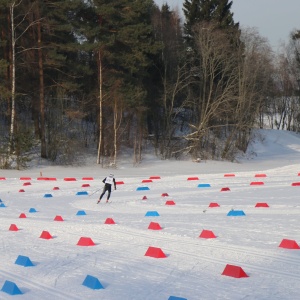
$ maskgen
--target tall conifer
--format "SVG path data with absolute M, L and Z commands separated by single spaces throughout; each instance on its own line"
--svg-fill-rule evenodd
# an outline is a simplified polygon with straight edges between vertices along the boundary
M 220 28 L 226 29 L 233 28 L 239 29 L 239 24 L 234 22 L 233 18 L 233 14 L 231 11 L 232 1 L 226 0 L 186 0 L 183 4 L 183 10 L 186 20 L 184 26 L 184 30 L 187 40 L 190 40 L 192 36 L 192 28 L 196 23 L 203 22 L 208 22 L 213 21 L 219 24 Z

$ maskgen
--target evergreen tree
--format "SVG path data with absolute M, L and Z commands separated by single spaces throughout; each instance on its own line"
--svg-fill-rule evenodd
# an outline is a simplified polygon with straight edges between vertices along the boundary
M 79 86 L 75 84 L 75 80 L 79 75 L 77 68 L 78 64 L 74 63 L 77 55 L 78 42 L 76 34 L 76 11 L 80 6 L 82 2 L 79 0 L 73 1 L 69 0 L 63 1 L 56 0 L 48 1 L 34 0 L 36 1 L 22 0 L 16 6 L 15 22 L 19 25 L 15 27 L 15 33 L 16 41 L 15 45 L 16 91 L 16 96 L 18 96 L 17 109 L 22 109 L 22 114 L 25 115 L 25 109 L 32 108 L 32 115 L 35 125 L 36 136 L 41 140 L 41 157 L 48 158 L 53 148 L 60 147 L 57 141 L 59 137 L 58 133 L 63 134 L 63 126 L 58 121 L 63 119 L 58 114 L 62 114 L 67 107 L 62 99 L 70 96 Z M 28 98 L 31 103 L 30 105 L 25 103 Z M 47 110 L 51 112 L 46 119 Z M 55 116 L 55 121 L 51 118 Z M 56 154 L 51 157 L 56 158 Z M 53 114 L 54 110 L 57 114 Z
M 186 20 L 184 27 L 184 31 L 188 42 L 192 39 L 192 29 L 194 25 L 200 22 L 208 22 L 213 21 L 219 24 L 220 28 L 227 29 L 232 28 L 238 29 L 240 23 L 235 23 L 233 18 L 233 14 L 230 10 L 232 5 L 232 1 L 226 0 L 186 0 L 183 4 L 183 10 Z
M 0 118 L 8 123 L 10 116 L 8 109 L 10 101 L 10 73 L 9 62 L 10 46 L 9 13 L 8 5 L 7 0 L 0 0 L 0 26 L 1 30 L 0 35 L 0 107 L 1 105 L 0 114 Z
M 82 76 L 81 67 L 77 60 L 77 55 L 79 44 L 77 33 L 79 25 L 77 16 L 83 4 L 81 0 L 61 0 L 43 1 L 37 0 L 34 12 L 36 18 L 41 18 L 41 20 L 36 28 L 36 67 L 39 71 L 38 76 L 39 87 L 37 104 L 39 113 L 40 127 L 39 129 L 41 141 L 41 157 L 46 158 L 56 159 L 60 142 L 68 129 L 65 128 L 61 122 L 61 115 L 66 113 L 69 107 L 74 106 L 75 96 L 79 87 L 78 78 Z M 70 98 L 72 94 L 73 101 L 65 100 Z M 44 115 L 47 114 L 47 119 Z M 33 95 L 33 98 L 37 96 Z
M 153 74 L 157 78 L 153 77 L 153 83 L 152 91 L 156 92 L 155 97 L 149 100 L 148 109 L 149 107 L 148 116 L 150 117 L 147 122 L 151 124 L 150 133 L 155 135 L 155 145 L 163 158 L 167 158 L 171 157 L 177 141 L 174 141 L 174 135 L 178 133 L 176 129 L 176 113 L 173 112 L 182 104 L 182 96 L 180 92 L 182 88 L 182 82 L 178 77 L 182 62 L 181 60 L 183 51 L 183 46 L 182 31 L 180 23 L 180 19 L 176 11 L 171 11 L 169 5 L 165 4 L 161 6 L 161 10 L 157 9 L 153 18 L 153 23 L 156 38 L 161 44 L 161 48 L 158 55 L 154 59 L 156 70 Z
M 148 71 L 152 66 L 152 57 L 157 51 L 158 47 L 155 41 L 151 24 L 151 15 L 155 3 L 151 0 L 142 1 L 124 0 L 110 1 L 106 0 L 96 0 L 87 3 L 85 15 L 88 16 L 83 34 L 86 38 L 83 47 L 90 58 L 92 91 L 94 96 L 93 106 L 98 108 L 99 114 L 97 118 L 99 126 L 99 152 L 98 157 L 104 154 L 109 155 L 116 151 L 111 149 L 112 144 L 111 139 L 112 132 L 111 115 L 118 116 L 118 122 L 122 122 L 120 118 L 123 114 L 121 112 L 125 107 L 127 111 L 127 116 L 132 116 L 133 111 L 142 107 L 145 105 L 145 99 L 147 95 L 145 87 L 146 80 L 149 76 Z M 104 125 L 107 129 L 103 132 Z

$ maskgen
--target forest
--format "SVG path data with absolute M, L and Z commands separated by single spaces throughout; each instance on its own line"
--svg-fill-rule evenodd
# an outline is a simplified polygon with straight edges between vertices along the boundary
M 134 166 L 143 161 L 143 156 L 149 149 L 160 159 L 179 159 L 188 157 L 196 161 L 207 159 L 234 161 L 238 153 L 247 151 L 253 129 L 267 127 L 300 132 L 300 29 L 291 31 L 289 43 L 275 54 L 268 41 L 252 28 L 241 28 L 231 11 L 232 1 L 224 0 L 184 0 L 182 12 L 171 9 L 167 3 L 159 7 L 152 0 L 0 0 L 0 169 L 25 169 L 34 156 L 57 165 L 74 165 L 84 157 L 92 155 L 96 163 L 104 167 L 117 167 L 119 154 L 127 151 Z

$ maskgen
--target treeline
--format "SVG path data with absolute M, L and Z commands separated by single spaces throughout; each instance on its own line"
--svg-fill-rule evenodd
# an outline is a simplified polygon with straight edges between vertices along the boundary
M 294 32 L 291 36 L 291 43 L 279 57 L 274 56 L 268 43 L 253 30 L 243 29 L 235 21 L 231 10 L 232 0 L 185 0 L 183 7 L 185 21 L 181 20 L 179 11 L 171 10 L 167 3 L 160 8 L 151 0 L 0 0 L 0 168 L 23 168 L 37 148 L 39 157 L 60 164 L 71 164 L 78 161 L 79 157 L 92 152 L 98 164 L 116 166 L 119 153 L 130 148 L 133 163 L 138 164 L 142 159 L 146 145 L 152 144 L 156 154 L 163 159 L 190 155 L 192 159 L 234 159 L 236 151 L 246 151 L 254 126 L 264 126 L 267 117 L 271 124 L 281 128 L 298 131 L 300 119 L 299 110 L 300 59 L 298 42 L 300 33 Z

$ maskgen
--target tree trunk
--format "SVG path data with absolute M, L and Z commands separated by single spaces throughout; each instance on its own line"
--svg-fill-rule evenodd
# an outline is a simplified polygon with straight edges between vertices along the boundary
M 102 87 L 103 83 L 102 64 L 101 50 L 99 49 L 98 55 L 99 63 L 99 106 L 99 138 L 98 147 L 97 160 L 97 164 L 100 164 L 100 161 L 102 149 L 103 129 L 103 105 L 102 107 L 103 101 L 103 92 Z
M 42 37 L 41 28 L 41 21 L 39 21 L 38 24 L 38 55 L 39 77 L 39 100 L 40 106 L 39 104 L 40 112 L 40 130 L 41 152 L 41 158 L 47 158 L 46 136 L 45 131 L 45 104 L 44 85 L 44 81 L 43 62 L 42 41 L 41 42 Z M 40 19 L 40 15 L 39 6 L 37 9 L 37 16 L 38 20 Z
M 5 114 L 4 115 L 5 124 L 9 124 L 11 116 L 11 97 L 6 95 L 4 99 L 6 99 L 7 103 L 7 110 Z M 4 75 L 5 81 L 4 79 L 5 85 L 5 90 L 9 91 L 10 89 L 10 84 L 11 80 L 10 79 L 11 70 L 11 66 L 8 65 L 3 75 Z M 3 57 L 4 61 L 11 61 L 11 43 L 10 45 L 8 41 L 8 46 L 3 47 Z M 1 40 L 4 41 L 6 40 L 9 41 L 9 35 L 8 30 L 5 30 L 3 25 L 3 27 L 1 30 Z M 11 24 L 10 18 L 10 14 L 7 14 L 7 24 Z
M 113 125 L 114 129 L 114 154 L 113 165 L 116 166 L 117 154 L 117 132 L 118 128 L 117 124 L 118 118 L 118 111 L 117 102 L 117 98 L 115 95 L 114 100 L 114 121 Z
M 15 67 L 16 69 L 15 62 L 15 46 L 16 42 L 15 37 L 14 13 L 15 2 L 13 2 L 10 7 L 11 27 L 11 50 L 12 54 L 11 69 L 12 70 L 11 77 L 11 119 L 9 141 L 8 152 L 9 156 L 13 151 L 13 142 L 15 130 L 15 116 L 16 112 L 15 105 Z

